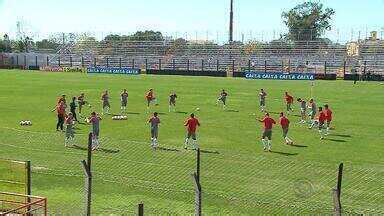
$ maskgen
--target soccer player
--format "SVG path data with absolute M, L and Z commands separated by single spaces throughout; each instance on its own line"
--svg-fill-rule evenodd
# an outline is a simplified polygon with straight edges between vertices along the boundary
M 319 114 L 318 115 L 318 128 L 320 136 L 320 139 L 323 140 L 325 135 L 327 135 L 324 132 L 325 123 L 326 119 L 326 115 L 321 106 L 320 108 L 319 106 L 318 110 Z
M 291 111 L 293 111 L 292 105 L 293 105 L 294 98 L 290 95 L 289 94 L 288 92 L 285 92 L 285 100 L 286 104 L 287 114 L 290 114 Z
M 309 115 L 311 120 L 310 121 L 310 125 L 312 126 L 308 127 L 311 129 L 315 124 L 315 119 L 317 112 L 317 107 L 315 102 L 314 99 L 311 98 L 308 105 L 309 111 Z
M 128 100 L 128 93 L 126 89 L 125 88 L 121 94 L 121 113 L 125 113 L 126 111 L 127 104 Z
M 81 116 L 82 108 L 83 106 L 87 104 L 88 104 L 89 108 L 90 107 L 92 106 L 85 100 L 85 94 L 83 93 L 81 93 L 79 97 L 78 95 L 77 101 L 78 99 L 79 113 Z
M 263 149 L 265 152 L 268 148 L 269 153 L 271 151 L 272 145 L 272 129 L 274 124 L 276 124 L 275 120 L 270 117 L 269 113 L 266 113 L 264 118 L 262 119 L 258 119 L 259 122 L 264 123 L 264 130 L 262 135 L 262 139 Z
M 73 132 L 74 117 L 72 113 L 70 112 L 66 118 L 65 121 L 66 126 L 65 141 L 65 146 L 66 148 L 69 144 L 69 143 L 74 141 L 74 130 Z
M 65 118 L 65 114 L 66 114 L 65 110 L 65 106 L 64 101 L 60 101 L 57 105 L 55 109 L 57 113 L 57 118 L 56 131 L 59 131 L 59 127 L 62 132 L 63 130 L 63 126 Z
M 67 107 L 66 100 L 66 95 L 64 94 L 60 97 L 59 98 L 57 102 L 58 105 L 60 102 L 63 102 L 65 106 L 66 107 Z
M 192 113 L 191 115 L 190 113 L 190 118 L 187 119 L 184 125 L 185 126 L 187 127 L 187 136 L 185 140 L 184 148 L 187 149 L 190 142 L 189 142 L 191 137 L 192 139 L 192 143 L 194 151 L 195 150 L 199 149 L 198 142 L 197 144 L 196 130 L 199 125 L 200 127 L 200 123 L 198 119 L 194 117 L 196 116 Z
M 147 109 L 151 108 L 150 107 L 150 104 L 152 103 L 156 103 L 154 104 L 158 105 L 157 102 L 156 98 L 154 94 L 154 90 L 152 89 L 151 89 L 146 93 L 146 97 L 145 95 L 147 102 Z
M 332 119 L 332 115 L 333 113 L 329 107 L 327 103 L 325 106 L 324 104 L 324 111 L 326 119 L 326 135 L 328 135 L 329 134 L 330 126 Z
M 110 108 L 109 97 L 108 90 L 105 90 L 101 97 L 102 105 L 102 114 L 110 114 Z
M 171 92 L 169 96 L 169 111 L 170 113 L 173 107 L 174 112 L 176 109 L 176 104 L 177 94 L 175 92 Z
M 260 93 L 259 94 L 260 102 L 260 106 L 261 112 L 265 112 L 266 110 L 266 99 L 267 93 L 263 90 L 265 89 L 261 89 Z
M 300 98 L 297 99 L 297 100 L 300 104 L 301 117 L 301 121 L 298 123 L 305 123 L 307 118 L 306 113 L 307 109 L 307 105 L 305 100 L 303 100 Z
M 77 123 L 78 121 L 76 113 L 76 106 L 77 108 L 76 101 L 76 97 L 74 97 L 73 96 L 72 101 L 70 104 L 70 112 L 73 118 Z
M 227 108 L 226 107 L 226 101 L 228 94 L 224 89 L 221 91 L 216 103 L 217 104 L 221 101 L 223 104 L 223 109 Z
M 100 129 L 99 125 L 101 118 L 96 112 L 92 112 L 91 115 L 91 117 L 89 119 L 89 123 L 93 124 L 92 125 L 92 150 L 94 150 L 98 149 L 100 144 L 99 141 L 99 133 Z
M 280 113 L 280 117 L 279 121 L 282 128 L 283 136 L 284 139 L 287 145 L 292 145 L 294 143 L 288 136 L 289 127 L 290 123 L 289 119 L 286 116 L 285 117 L 283 112 Z
M 152 117 L 148 120 L 148 124 L 149 122 L 151 126 L 151 147 L 154 149 L 156 149 L 158 145 L 158 140 L 157 142 L 158 136 L 158 128 L 160 123 L 160 119 L 157 112 L 154 112 Z

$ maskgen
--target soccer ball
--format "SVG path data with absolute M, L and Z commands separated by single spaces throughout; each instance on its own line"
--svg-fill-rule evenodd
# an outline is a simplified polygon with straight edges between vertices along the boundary
M 25 125 L 25 121 L 20 121 L 20 125 L 23 126 Z

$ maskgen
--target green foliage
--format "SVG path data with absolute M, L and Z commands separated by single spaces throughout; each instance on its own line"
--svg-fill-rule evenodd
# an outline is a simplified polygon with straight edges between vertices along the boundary
M 290 40 L 296 41 L 301 40 L 305 41 L 316 40 L 320 38 L 325 32 L 331 28 L 331 21 L 333 16 L 336 12 L 331 8 L 324 8 L 323 4 L 318 2 L 305 2 L 298 5 L 294 8 L 287 12 L 283 12 L 282 15 L 283 21 L 289 29 L 289 33 L 285 36 Z
M 53 50 L 57 49 L 60 44 L 55 41 L 56 40 L 50 39 L 44 39 L 40 41 L 37 41 L 36 44 L 36 48 L 41 49 L 55 49 Z

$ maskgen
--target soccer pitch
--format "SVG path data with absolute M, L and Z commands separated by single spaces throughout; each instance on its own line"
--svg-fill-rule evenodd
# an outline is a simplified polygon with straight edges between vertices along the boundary
M 0 70 L 0 158 L 19 160 L 32 160 L 32 191 L 34 195 L 47 197 L 50 212 L 76 215 L 84 211 L 84 176 L 80 161 L 86 159 L 86 151 L 81 148 L 64 148 L 64 134 L 55 130 L 56 114 L 51 112 L 59 95 L 67 94 L 67 101 L 83 92 L 93 108 L 85 108 L 83 112 L 88 114 L 92 111 L 101 112 L 100 95 L 106 89 L 110 91 L 112 113 L 120 113 L 120 93 L 125 87 L 129 92 L 127 121 L 113 121 L 110 116 L 104 116 L 100 126 L 103 151 L 93 153 L 93 212 L 101 214 L 135 214 L 137 204 L 143 201 L 147 215 L 190 215 L 194 213 L 194 186 L 190 174 L 195 170 L 195 151 L 182 149 L 185 136 L 184 120 L 193 111 L 201 122 L 198 135 L 201 150 L 201 182 L 203 190 L 203 214 L 208 215 L 308 214 L 330 214 L 332 210 L 331 189 L 336 186 L 337 168 L 340 161 L 345 165 L 342 194 L 342 204 L 348 213 L 384 214 L 384 191 L 383 134 L 384 86 L 376 82 L 361 82 L 354 86 L 352 82 L 340 81 L 315 81 L 313 94 L 318 106 L 329 104 L 334 114 L 333 130 L 326 140 L 320 140 L 317 130 L 310 130 L 307 125 L 299 124 L 299 106 L 295 100 L 299 97 L 309 99 L 311 92 L 311 81 L 274 81 L 227 78 L 160 76 L 89 75 L 76 73 L 56 73 L 12 70 Z M 296 146 L 288 146 L 284 144 L 280 127 L 275 125 L 273 135 L 273 153 L 263 152 L 260 139 L 262 126 L 254 117 L 263 117 L 258 106 L 258 91 L 263 87 L 268 93 L 267 108 L 274 119 L 278 119 L 278 112 L 285 111 L 283 93 L 288 90 L 295 98 L 294 115 L 289 116 L 291 122 L 290 135 L 295 141 Z M 150 110 L 160 112 L 159 144 L 163 149 L 153 151 L 150 147 L 150 130 L 147 121 L 150 116 L 147 112 L 144 96 L 148 88 L 154 88 L 160 104 Z M 85 148 L 90 125 L 78 124 L 76 131 L 76 144 Z M 227 111 L 215 105 L 220 89 L 226 89 L 229 94 Z M 177 113 L 168 113 L 168 94 L 173 90 L 178 94 Z M 19 125 L 19 120 L 31 120 L 34 124 L 28 128 Z

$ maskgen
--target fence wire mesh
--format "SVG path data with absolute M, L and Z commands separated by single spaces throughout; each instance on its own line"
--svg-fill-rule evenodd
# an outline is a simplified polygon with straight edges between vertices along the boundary
M 242 215 L 267 214 L 287 214 L 291 215 L 306 214 L 328 215 L 333 213 L 332 188 L 336 187 L 337 175 L 337 165 L 324 164 L 299 160 L 275 160 L 248 152 L 201 149 L 201 160 L 200 181 L 202 188 L 203 215 Z M 92 164 L 93 179 L 92 184 L 92 212 L 101 215 L 136 215 L 138 203 L 145 203 L 145 215 L 193 215 L 195 211 L 195 190 L 191 175 L 196 169 L 196 155 L 194 151 L 184 151 L 181 146 L 164 146 L 156 151 L 151 150 L 148 143 L 141 141 L 112 139 L 108 137 L 101 140 L 101 150 L 93 153 Z M 84 213 L 86 203 L 84 197 L 85 192 L 84 173 L 80 161 L 86 159 L 87 134 L 76 133 L 76 140 L 73 148 L 64 148 L 64 136 L 59 133 L 41 133 L 3 127 L 0 131 L 2 153 L 11 159 L 32 160 L 32 193 L 48 198 L 48 210 L 50 214 L 63 214 L 80 215 Z M 384 214 L 383 186 L 384 167 L 380 165 L 366 167 L 345 163 L 341 202 L 345 213 L 376 215 Z

